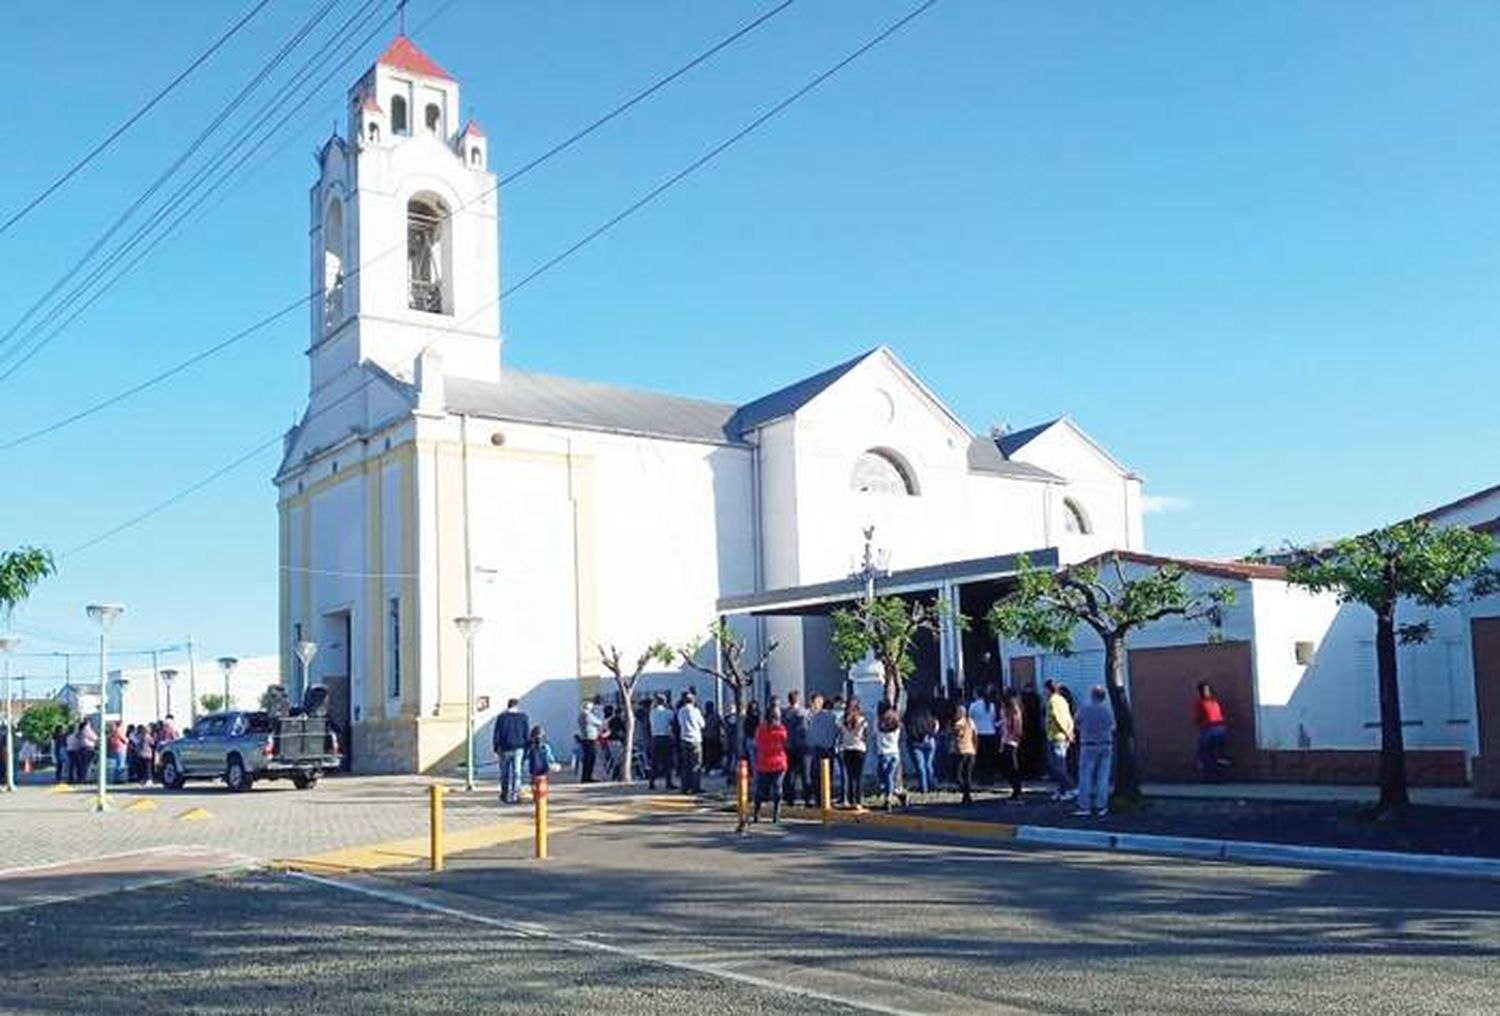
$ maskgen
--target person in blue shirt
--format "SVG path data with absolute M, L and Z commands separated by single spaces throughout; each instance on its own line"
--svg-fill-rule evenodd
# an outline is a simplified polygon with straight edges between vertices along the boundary
M 523 755 L 528 746 L 529 718 L 519 707 L 519 699 L 510 698 L 506 708 L 495 720 L 493 734 L 493 747 L 499 759 L 501 803 L 520 803 L 521 768 L 523 763 Z

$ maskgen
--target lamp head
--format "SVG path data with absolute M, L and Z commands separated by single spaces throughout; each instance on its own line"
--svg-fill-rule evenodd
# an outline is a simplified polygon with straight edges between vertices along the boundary
M 163 683 L 170 686 L 178 674 L 178 670 L 171 668 L 164 668 L 158 673 Z
M 308 640 L 300 640 L 295 644 L 294 651 L 301 662 L 304 668 L 308 668 L 316 654 L 319 646 L 316 642 Z
M 454 619 L 455 624 L 466 640 L 472 640 L 483 623 L 483 618 L 476 616 L 462 616 Z
M 0 653 L 8 654 L 13 652 L 19 645 L 21 641 L 19 637 L 14 636 L 8 635 L 0 635 Z
M 217 659 L 217 663 L 226 674 L 232 671 L 238 664 L 238 658 L 230 656 L 225 656 Z
M 115 603 L 93 603 L 86 607 L 87 616 L 103 629 L 108 629 L 113 623 L 125 610 L 123 605 Z

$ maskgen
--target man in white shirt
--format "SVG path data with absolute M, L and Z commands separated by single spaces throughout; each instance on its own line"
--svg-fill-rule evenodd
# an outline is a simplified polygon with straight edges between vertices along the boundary
M 651 739 L 651 768 L 648 783 L 649 789 L 655 789 L 657 778 L 663 779 L 666 789 L 676 789 L 672 780 L 673 737 L 672 728 L 674 713 L 670 707 L 667 693 L 661 693 L 656 696 L 648 717 L 649 730 Z
M 993 782 L 998 756 L 998 731 L 999 715 L 993 686 L 986 686 L 974 699 L 967 709 L 974 725 L 977 740 L 976 781 L 984 783 Z
M 684 695 L 683 703 L 676 712 L 680 738 L 682 790 L 691 795 L 701 793 L 702 749 L 704 718 L 696 703 L 694 694 L 690 691 Z

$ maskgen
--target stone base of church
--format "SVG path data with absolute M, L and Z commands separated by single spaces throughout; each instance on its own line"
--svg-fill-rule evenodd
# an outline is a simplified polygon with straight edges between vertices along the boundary
M 394 719 L 361 722 L 356 725 L 353 732 L 351 770 L 357 774 L 409 774 L 417 771 L 418 741 L 416 721 L 408 716 Z

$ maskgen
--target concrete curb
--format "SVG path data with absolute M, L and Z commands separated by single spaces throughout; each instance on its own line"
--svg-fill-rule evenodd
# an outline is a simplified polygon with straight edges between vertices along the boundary
M 1500 859 L 1364 850 L 1248 841 L 1179 837 L 1042 826 L 1020 826 L 1014 835 L 1017 842 L 1054 846 L 1244 862 L 1433 875 L 1455 875 L 1500 880 Z

